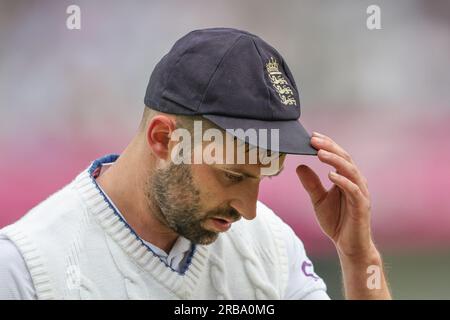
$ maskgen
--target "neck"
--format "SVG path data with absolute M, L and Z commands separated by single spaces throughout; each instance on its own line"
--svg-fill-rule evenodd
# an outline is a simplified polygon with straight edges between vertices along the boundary
M 165 225 L 156 217 L 155 212 L 154 205 L 145 193 L 146 184 L 150 174 L 149 165 L 149 156 L 140 157 L 139 143 L 133 141 L 124 151 L 114 164 L 97 178 L 97 182 L 108 195 L 132 228 L 143 240 L 147 241 L 168 253 L 170 251 L 178 237 L 176 233 Z

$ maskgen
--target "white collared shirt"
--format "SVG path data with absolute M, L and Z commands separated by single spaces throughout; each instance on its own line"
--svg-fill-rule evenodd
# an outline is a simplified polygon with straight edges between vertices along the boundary
M 178 237 L 171 250 L 168 254 L 163 250 L 147 241 L 141 239 L 144 243 L 169 266 L 176 271 L 180 272 L 185 263 L 190 251 L 192 246 L 189 240 L 182 236 L 178 236 Z M 98 184 L 98 186 L 103 193 L 114 208 L 117 214 L 126 222 L 126 220 L 123 215 L 115 205 L 113 201 L 109 197 L 103 189 Z
M 289 264 L 289 274 L 288 283 L 284 299 L 329 299 L 323 281 L 314 272 L 313 266 L 306 254 L 303 244 L 290 227 L 285 224 L 286 231 L 282 233 L 287 249 L 287 253 Z M 13 242 L 0 233 L 0 300 L 21 299 L 36 299 L 36 294 L 29 271 L 21 254 Z M 185 264 L 192 246 L 191 242 L 184 237 L 179 236 L 169 253 L 142 239 L 141 240 L 171 268 L 180 272 Z M 105 192 L 102 189 L 102 192 L 120 216 L 126 222 L 124 217 Z M 104 164 L 105 167 L 111 164 Z

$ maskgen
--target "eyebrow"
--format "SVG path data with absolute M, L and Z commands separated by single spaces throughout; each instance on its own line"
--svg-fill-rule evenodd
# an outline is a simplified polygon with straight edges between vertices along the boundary
M 231 173 L 239 174 L 249 178 L 258 179 L 262 178 L 260 177 L 262 176 L 256 176 L 246 172 L 239 170 L 235 170 L 228 168 L 223 168 L 222 170 L 228 171 Z M 263 175 L 263 177 L 274 177 L 279 175 L 284 169 L 284 164 L 278 171 L 277 173 L 269 175 Z

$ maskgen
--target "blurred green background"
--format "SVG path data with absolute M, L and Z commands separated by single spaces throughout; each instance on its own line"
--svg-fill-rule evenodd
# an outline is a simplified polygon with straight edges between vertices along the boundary
M 409 252 L 393 253 L 385 252 L 384 256 L 385 268 L 389 281 L 392 294 L 394 299 L 450 299 L 450 294 L 449 290 L 450 282 L 449 272 L 450 260 L 450 253 L 446 250 L 432 250 L 428 252 Z M 320 257 L 316 258 L 312 257 L 315 266 L 315 270 L 324 280 L 327 284 L 327 291 L 332 299 L 344 299 L 342 285 L 339 261 L 337 257 Z

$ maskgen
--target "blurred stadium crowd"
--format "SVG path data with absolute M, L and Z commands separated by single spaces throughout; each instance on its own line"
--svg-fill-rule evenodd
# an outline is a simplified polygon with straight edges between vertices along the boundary
M 417 292 L 423 284 L 411 285 L 412 279 L 396 280 L 396 270 L 392 271 L 391 280 L 397 297 L 450 297 L 449 280 L 442 281 L 450 261 L 449 254 L 440 259 L 450 247 L 450 67 L 450 2 L 444 0 L 428 1 L 423 0 L 375 1 L 381 8 L 382 29 L 370 31 L 366 27 L 368 1 L 216 1 L 16 1 L 0 0 L 0 227 L 16 220 L 33 206 L 67 183 L 93 160 L 106 153 L 120 153 L 136 129 L 143 109 L 143 96 L 152 69 L 177 38 L 194 29 L 217 26 L 228 26 L 247 30 L 260 36 L 279 50 L 288 62 L 300 90 L 302 109 L 301 121 L 308 130 L 322 132 L 332 137 L 350 153 L 368 180 L 373 202 L 373 225 L 376 242 L 393 262 L 404 270 L 430 252 L 437 252 L 432 265 L 424 263 L 410 277 L 420 277 L 420 269 L 439 270 L 427 292 Z M 326 262 L 323 273 L 336 273 L 333 247 L 318 228 L 307 194 L 300 185 L 294 169 L 299 163 L 307 163 L 318 171 L 325 185 L 330 185 L 325 176 L 330 169 L 313 157 L 290 156 L 284 174 L 261 185 L 260 199 L 274 209 L 301 237 L 310 255 Z M 82 30 L 68 30 L 65 25 L 67 6 L 76 2 L 81 8 Z M 329 274 L 329 283 L 339 285 L 339 276 Z M 407 262 L 396 260 L 399 256 L 407 256 Z M 333 296 L 340 297 L 337 289 Z

